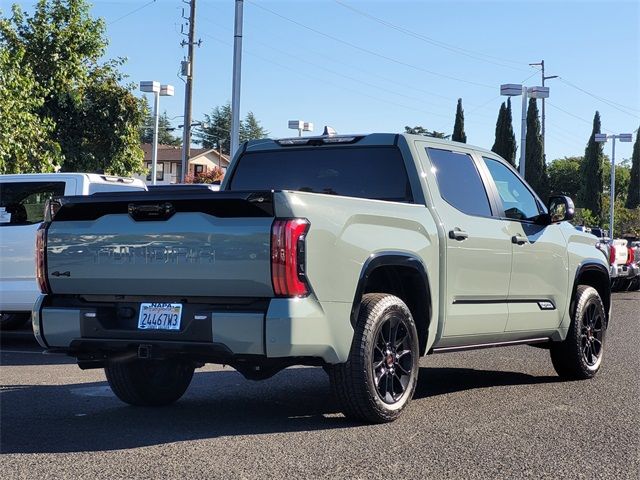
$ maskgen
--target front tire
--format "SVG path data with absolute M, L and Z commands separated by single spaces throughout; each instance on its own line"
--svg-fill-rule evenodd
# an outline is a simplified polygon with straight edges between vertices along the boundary
M 417 381 L 419 352 L 417 331 L 411 312 L 402 300 L 392 295 L 375 293 L 363 295 L 350 354 L 346 363 L 336 365 L 328 369 L 332 388 L 343 412 L 348 417 L 372 423 L 384 423 L 396 420 L 409 403 L 413 395 Z
M 195 368 L 192 363 L 176 360 L 141 360 L 137 359 L 132 361 L 110 361 L 105 368 L 105 372 L 109 385 L 117 397 L 124 402 L 136 406 L 161 406 L 173 403 L 182 397 L 191 382 Z
M 598 292 L 592 287 L 585 285 L 579 285 L 576 291 L 575 306 L 571 323 L 566 339 L 562 342 L 555 343 L 550 347 L 551 360 L 556 371 L 560 377 L 568 379 L 590 379 L 599 371 L 603 357 L 605 336 L 607 324 L 605 309 Z

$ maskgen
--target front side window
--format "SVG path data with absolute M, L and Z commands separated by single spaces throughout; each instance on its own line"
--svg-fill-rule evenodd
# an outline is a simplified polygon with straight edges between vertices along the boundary
M 532 221 L 541 213 L 537 202 L 534 196 L 516 174 L 500 162 L 490 158 L 482 157 L 493 179 L 504 208 L 505 217 L 516 220 Z
M 11 182 L 0 184 L 0 227 L 4 226 L 19 225 L 29 225 L 43 222 L 45 204 L 50 198 L 64 196 L 65 182 Z
M 491 211 L 487 194 L 480 176 L 470 155 L 441 149 L 427 148 L 427 152 L 431 161 L 437 181 L 441 196 L 446 202 L 465 214 L 480 216 L 491 216 Z

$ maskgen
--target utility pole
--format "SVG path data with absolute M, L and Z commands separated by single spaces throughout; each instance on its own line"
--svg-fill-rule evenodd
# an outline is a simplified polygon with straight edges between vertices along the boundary
M 541 113 L 541 128 L 543 159 L 545 152 L 545 98 L 542 98 Z M 545 80 L 557 78 L 559 77 L 557 75 L 545 76 L 545 64 L 543 59 L 541 62 L 535 63 L 530 63 L 529 66 L 541 66 L 541 78 L 543 88 L 545 85 Z
M 240 99 L 241 75 L 242 40 L 243 18 L 243 0 L 235 0 L 235 7 L 234 47 L 233 62 L 232 102 L 232 114 L 230 148 L 231 157 L 234 156 L 239 146 L 239 135 L 240 119 L 239 115 Z
M 201 40 L 195 41 L 195 18 L 196 0 L 183 0 L 184 3 L 188 3 L 190 7 L 189 17 L 184 17 L 184 9 L 183 12 L 183 18 L 188 20 L 189 29 L 188 30 L 188 41 L 182 40 L 181 46 L 188 46 L 188 51 L 187 60 L 182 62 L 182 75 L 186 76 L 185 89 L 184 123 L 183 132 L 183 142 L 181 164 L 180 183 L 184 183 L 190 155 L 192 112 L 193 77 L 194 69 L 194 47 L 201 44 Z

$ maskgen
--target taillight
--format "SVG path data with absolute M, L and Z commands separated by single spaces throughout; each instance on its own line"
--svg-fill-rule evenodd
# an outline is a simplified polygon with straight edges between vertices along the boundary
M 615 246 L 612 244 L 610 244 L 609 253 L 609 261 L 610 265 L 614 265 L 616 262 L 616 253 Z
M 46 224 L 42 223 L 38 229 L 36 235 L 36 274 L 37 282 L 41 292 L 44 294 L 50 294 L 51 291 L 47 276 L 46 265 Z
M 290 297 L 299 297 L 308 295 L 309 291 L 306 279 L 305 237 L 310 225 L 306 219 L 285 219 L 274 221 L 271 233 L 271 256 L 272 280 L 274 292 L 277 296 Z
M 626 264 L 628 266 L 635 262 L 634 254 L 634 250 L 632 248 L 628 248 L 628 258 Z

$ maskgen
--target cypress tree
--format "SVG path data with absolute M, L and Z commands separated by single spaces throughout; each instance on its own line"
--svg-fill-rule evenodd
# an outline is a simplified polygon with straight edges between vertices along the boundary
M 549 194 L 549 182 L 544 161 L 540 124 L 536 99 L 530 98 L 527 113 L 526 151 L 525 154 L 526 159 L 525 166 L 525 179 L 545 203 Z
M 504 127 L 505 129 L 504 133 L 503 133 L 505 145 L 505 154 L 504 158 L 515 167 L 516 166 L 515 159 L 516 159 L 517 145 L 512 123 L 512 111 L 510 98 L 508 98 L 507 102 Z
M 603 144 L 595 141 L 595 134 L 601 133 L 601 122 L 599 113 L 597 110 L 594 116 L 592 132 L 586 147 L 583 161 L 580 168 L 581 187 L 578 198 L 580 207 L 589 209 L 599 222 L 602 217 L 602 193 L 604 189 L 603 180 Z
M 501 105 L 496 125 L 495 136 L 495 141 L 491 150 L 509 162 L 513 166 L 515 167 L 515 159 L 517 147 L 512 125 L 511 106 L 510 99 L 508 99 L 507 104 L 503 102 Z
M 462 106 L 462 99 L 458 98 L 457 104 L 455 120 L 453 132 L 451 139 L 458 142 L 466 143 L 467 139 L 464 129 L 464 112 Z
M 504 151 L 504 141 L 503 133 L 506 114 L 506 105 L 503 101 L 500 107 L 499 112 L 496 123 L 495 132 L 495 138 L 494 143 L 491 149 L 493 152 L 501 156 L 503 156 L 502 152 Z
M 631 170 L 630 181 L 626 203 L 626 208 L 632 209 L 640 207 L 640 129 L 636 131 L 636 138 L 633 149 L 632 158 L 632 166 Z

